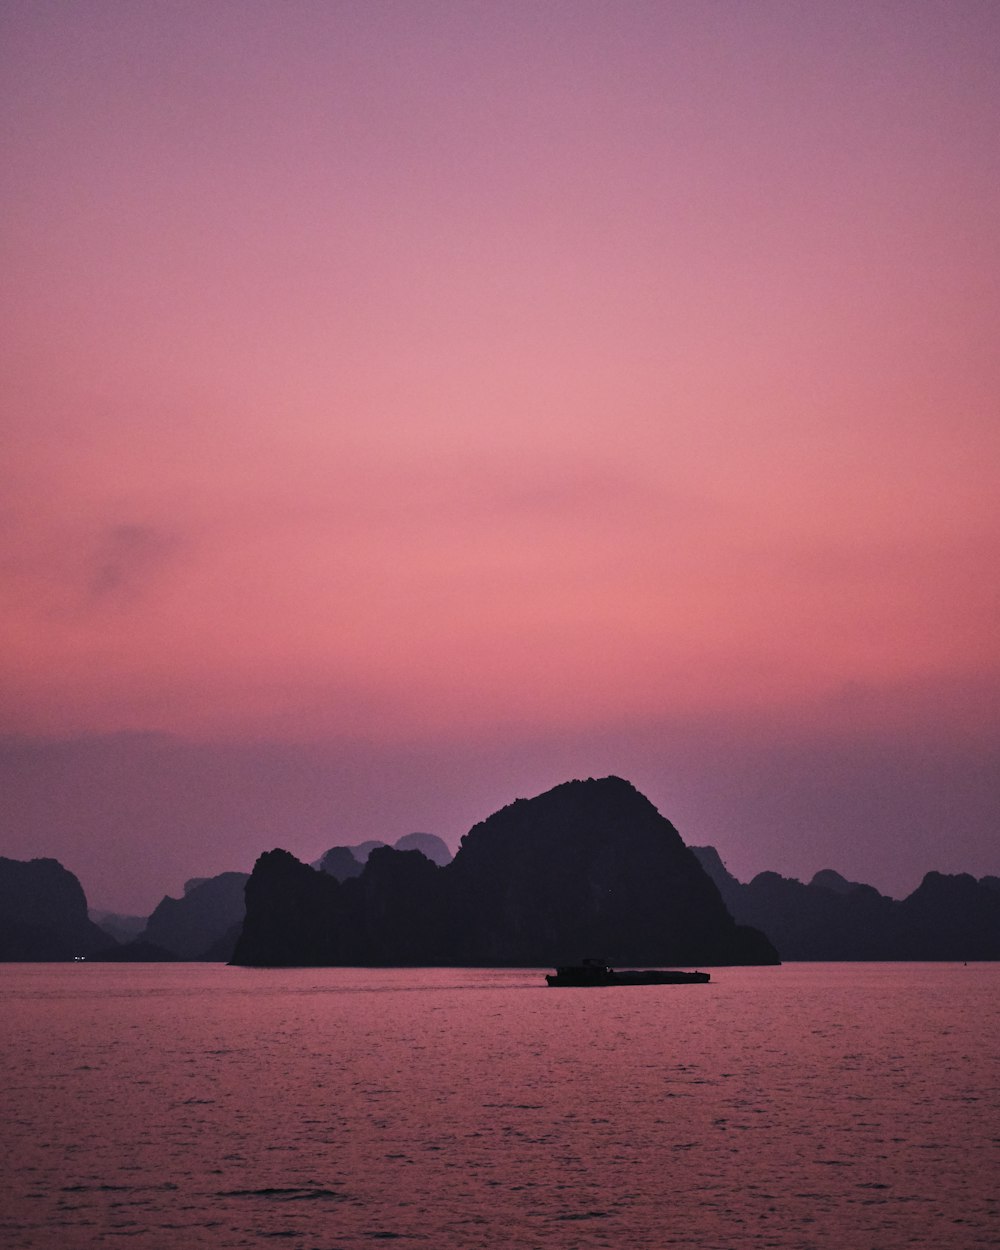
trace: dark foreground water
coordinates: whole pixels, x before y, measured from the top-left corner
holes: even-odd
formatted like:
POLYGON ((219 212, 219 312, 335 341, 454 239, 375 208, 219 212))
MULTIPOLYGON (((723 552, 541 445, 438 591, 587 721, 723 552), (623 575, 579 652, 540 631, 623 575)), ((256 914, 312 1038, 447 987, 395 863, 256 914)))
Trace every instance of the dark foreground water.
POLYGON ((1000 965, 793 965, 772 969, 718 969, 711 985, 550 991, 539 973, 521 970, 245 970, 216 965, 0 965, 0 1244, 13 1250, 109 1246, 206 1248, 284 1246, 331 1250, 388 1241, 437 1247, 744 1247, 959 1250, 1000 1244, 1000 965))

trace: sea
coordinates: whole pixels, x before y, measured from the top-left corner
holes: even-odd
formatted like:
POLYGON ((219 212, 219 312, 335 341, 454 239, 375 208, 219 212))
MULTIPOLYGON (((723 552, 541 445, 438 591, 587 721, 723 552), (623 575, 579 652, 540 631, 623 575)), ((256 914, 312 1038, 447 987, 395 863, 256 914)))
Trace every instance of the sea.
POLYGON ((392 1243, 440 1248, 510 1247, 893 1250, 897 1247, 960 1250, 1000 1244, 1000 964, 788 964, 775 968, 714 968, 709 985, 552 989, 531 969, 253 969, 191 964, 77 964, 0 964, 0 1243, 6 1250, 289 1247, 324 1250, 392 1243))

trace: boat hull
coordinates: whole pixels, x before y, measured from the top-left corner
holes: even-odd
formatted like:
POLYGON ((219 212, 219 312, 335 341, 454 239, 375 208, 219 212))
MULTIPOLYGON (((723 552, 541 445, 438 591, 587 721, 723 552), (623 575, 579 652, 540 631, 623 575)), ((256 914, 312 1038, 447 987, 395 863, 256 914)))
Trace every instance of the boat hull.
POLYGON ((685 984, 702 984, 710 981, 710 973, 698 971, 689 972, 676 970, 615 970, 583 966, 579 968, 559 968, 556 973, 546 975, 546 983, 552 987, 587 987, 610 986, 685 984))

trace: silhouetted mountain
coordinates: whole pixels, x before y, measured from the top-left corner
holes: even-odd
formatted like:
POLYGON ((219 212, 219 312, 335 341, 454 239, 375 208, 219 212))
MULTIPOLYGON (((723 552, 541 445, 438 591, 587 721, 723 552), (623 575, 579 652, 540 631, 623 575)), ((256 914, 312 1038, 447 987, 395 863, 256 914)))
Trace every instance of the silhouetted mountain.
POLYGON ((373 851, 390 845, 383 841, 375 839, 352 845, 348 847, 354 856, 360 863, 365 864, 373 851))
POLYGON ((153 943, 140 939, 117 946, 103 949, 88 957, 91 962, 178 962, 178 956, 153 943))
POLYGON ((128 943, 134 939, 145 929, 148 918, 105 911, 89 908, 88 913, 90 919, 117 942, 122 943, 128 943))
POLYGON ((283 850, 260 856, 246 889, 247 916, 232 962, 244 964, 433 964, 548 965, 571 962, 588 953, 615 963, 707 964, 776 962, 775 952, 762 933, 738 926, 727 911, 720 894, 671 824, 632 786, 618 778, 570 782, 531 800, 519 800, 470 829, 453 861, 440 868, 420 852, 383 848, 373 851, 361 875, 341 881, 305 866, 283 850))
POLYGON ((690 849, 718 889, 730 913, 736 918, 737 914, 736 905, 742 898, 743 885, 729 873, 715 848, 710 846, 704 847, 692 846, 690 849))
POLYGON ((611 778, 569 782, 531 800, 518 800, 474 827, 463 840, 453 866, 471 940, 471 961, 491 963, 567 963, 589 951, 612 963, 769 963, 774 957, 763 935, 738 932, 717 890, 674 827, 626 780, 611 778))
POLYGON ((827 868, 815 873, 809 884, 830 890, 836 893, 847 894, 858 888, 862 884, 850 881, 834 870, 827 868))
MULTIPOLYGON (((336 846, 331 848, 318 860, 314 862, 312 866, 335 877, 339 881, 358 876, 374 850, 388 846, 385 842, 370 841, 352 846, 336 846)), ((418 850, 434 863, 443 866, 451 861, 452 855, 446 843, 438 836, 427 833, 416 832, 399 837, 393 848, 401 851, 418 850)))
POLYGON ((902 902, 886 897, 868 885, 852 882, 830 869, 818 872, 808 885, 767 871, 744 885, 726 871, 714 847, 692 848, 716 883, 737 921, 765 928, 784 960, 994 960, 1000 958, 1000 893, 994 884, 998 879, 928 873, 917 890, 902 902))
POLYGON ((360 875, 365 865, 356 857, 350 847, 344 846, 337 846, 329 849, 315 865, 319 870, 341 881, 360 875))
POLYGON ((227 963, 231 961, 240 934, 242 930, 243 921, 242 918, 232 925, 203 952, 200 958, 206 962, 218 962, 227 963))
POLYGON ((401 836, 394 844, 395 849, 402 851, 416 850, 420 852, 441 868, 451 862, 453 858, 451 850, 441 838, 433 834, 421 832, 415 832, 401 836))
POLYGON ((61 961, 89 955, 112 944, 114 940, 89 919, 85 894, 78 879, 54 859, 14 860, 0 857, 0 961, 61 961))
POLYGON ((249 874, 236 872, 226 872, 210 878, 196 878, 186 884, 183 898, 164 897, 150 916, 141 938, 183 959, 200 959, 209 957, 207 953, 233 926, 241 922, 245 911, 244 890, 249 874))
POLYGON ((870 960, 904 958, 895 919, 896 902, 866 885, 844 893, 782 877, 772 871, 757 875, 744 889, 743 900, 735 912, 746 923, 754 923, 751 917, 768 916, 769 932, 783 958, 803 960, 870 960))
POLYGON ((331 848, 317 860, 313 862, 311 866, 341 880, 354 876, 358 876, 373 850, 390 845, 380 840, 369 840, 358 844, 339 844, 331 848))
POLYGON ((1000 960, 1000 895, 968 874, 948 875, 930 871, 916 890, 899 904, 905 932, 906 959, 1000 960))
POLYGON ((418 850, 402 851, 383 846, 371 852, 360 878, 342 883, 341 890, 346 900, 345 918, 350 920, 342 935, 343 962, 351 964, 405 965, 436 965, 467 961, 451 958, 461 943, 450 940, 448 921, 450 912, 446 873, 418 850))
POLYGON ((337 905, 344 887, 336 878, 302 863, 287 851, 277 849, 260 855, 245 888, 246 914, 232 963, 265 966, 308 966, 340 963, 342 908, 337 905))

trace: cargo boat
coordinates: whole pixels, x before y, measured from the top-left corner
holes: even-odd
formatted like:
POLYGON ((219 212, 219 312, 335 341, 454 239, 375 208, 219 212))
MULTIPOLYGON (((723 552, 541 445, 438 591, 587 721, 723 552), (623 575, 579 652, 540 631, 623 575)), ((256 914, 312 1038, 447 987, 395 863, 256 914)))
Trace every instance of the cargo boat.
POLYGON ((588 959, 577 965, 559 966, 553 974, 545 974, 548 986, 557 987, 622 986, 635 985, 691 984, 710 982, 710 973, 698 971, 662 970, 651 969, 641 970, 616 970, 598 961, 588 959))

